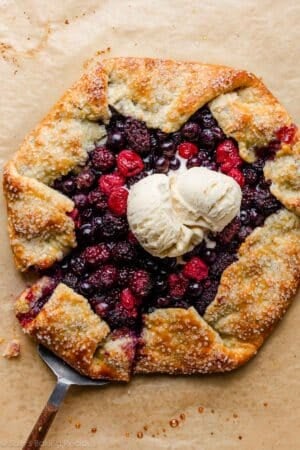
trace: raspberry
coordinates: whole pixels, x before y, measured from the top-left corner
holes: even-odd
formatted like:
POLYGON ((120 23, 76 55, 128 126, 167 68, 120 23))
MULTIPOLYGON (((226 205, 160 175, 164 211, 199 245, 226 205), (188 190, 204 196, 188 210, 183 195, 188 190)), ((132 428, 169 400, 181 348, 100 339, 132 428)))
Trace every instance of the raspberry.
POLYGON ((109 196, 108 201, 108 206, 111 211, 115 214, 119 216, 125 215, 127 210, 127 205, 128 191, 125 189, 121 187, 117 188, 114 188, 109 196))
POLYGON ((276 136, 278 140, 285 143, 290 144, 294 142, 296 131, 297 133, 297 126, 294 124, 290 124, 292 125, 282 127, 276 132, 276 136))
POLYGON ((195 144, 188 142, 184 142, 180 144, 179 144, 177 148, 178 151, 180 156, 186 159, 188 159, 194 156, 198 153, 198 148, 195 144))
POLYGON ((222 172, 223 173, 228 174, 231 170, 236 168, 236 161, 237 160, 233 159, 221 164, 220 168, 222 172))
POLYGON ((183 273, 185 277, 196 281, 200 281, 208 277, 208 268, 204 261, 197 257, 192 257, 191 260, 186 263, 183 269, 183 273))
POLYGON ((95 168, 104 171, 108 171, 112 169, 115 165, 115 157, 111 151, 104 147, 97 147, 94 151, 92 155, 92 163, 95 168))
POLYGON ((115 173, 104 175, 101 176, 99 180, 99 185, 100 189, 104 194, 109 195, 112 191, 115 188, 123 186, 125 184, 125 180, 124 177, 119 174, 115 172, 115 173))
POLYGON ((110 257, 110 252, 109 248, 106 244, 102 243, 102 244, 87 247, 84 251, 83 253, 83 257, 88 264, 93 265, 101 264, 107 262, 110 257))
POLYGON ((150 293, 152 286, 151 280, 149 274, 144 270, 138 270, 134 271, 131 277, 131 283, 130 285, 133 292, 137 295, 142 297, 146 297, 150 293))
POLYGON ((168 280, 169 291, 171 296, 175 298, 182 298, 186 292, 188 285, 188 280, 182 276, 174 273, 169 275, 168 280))
MULTIPOLYGON (((232 167, 237 167, 241 165, 242 164, 242 160, 239 155, 237 146, 235 144, 232 140, 226 139, 228 140, 225 140, 217 146, 216 153, 216 159, 217 163, 222 164, 227 163, 232 164, 232 167)), ((230 170, 228 165, 228 170, 230 170)), ((224 171, 226 174, 225 170, 224 171)))
POLYGON ((147 154, 150 150, 150 144, 151 146, 150 138, 150 134, 145 123, 132 118, 128 118, 125 123, 125 132, 128 144, 134 150, 138 153, 142 155, 147 154))
POLYGON ((122 175, 125 177, 129 177, 134 176, 140 173, 144 168, 144 164, 141 158, 138 154, 131 150, 123 150, 118 154, 117 159, 117 166, 120 173, 122 175))
POLYGON ((128 310, 132 310, 136 306, 137 302, 137 299, 129 288, 125 288, 125 289, 121 291, 120 297, 121 303, 124 308, 128 310))
POLYGON ((233 168, 226 174, 231 177, 242 187, 244 186, 245 182, 244 176, 242 172, 239 170, 235 168, 233 168))

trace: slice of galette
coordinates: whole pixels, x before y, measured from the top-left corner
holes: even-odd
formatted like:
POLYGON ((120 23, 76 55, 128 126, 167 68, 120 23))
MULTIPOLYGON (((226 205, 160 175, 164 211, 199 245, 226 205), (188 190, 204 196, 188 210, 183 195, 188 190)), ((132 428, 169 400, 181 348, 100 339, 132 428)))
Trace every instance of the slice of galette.
POLYGON ((16 303, 16 314, 24 331, 49 348, 80 372, 93 378, 129 380, 131 374, 159 372, 177 374, 222 372, 236 368, 253 356, 285 312, 295 293, 300 280, 300 151, 299 134, 286 111, 257 78, 247 72, 226 67, 194 63, 132 58, 104 59, 97 57, 89 65, 85 74, 62 98, 39 125, 28 135, 19 150, 7 164, 4 173, 4 188, 7 201, 9 233, 16 264, 22 272, 32 268, 40 274, 40 280, 21 294, 16 303))

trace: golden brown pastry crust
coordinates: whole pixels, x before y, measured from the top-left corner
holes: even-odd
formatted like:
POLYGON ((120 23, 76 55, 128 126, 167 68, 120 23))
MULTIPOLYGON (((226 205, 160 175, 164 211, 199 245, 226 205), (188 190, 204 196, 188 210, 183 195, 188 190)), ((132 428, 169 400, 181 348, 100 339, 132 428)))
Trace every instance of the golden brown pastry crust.
MULTIPOLYGON (((265 144, 274 138, 278 129, 291 123, 291 119, 283 107, 257 78, 248 72, 221 66, 165 60, 125 58, 103 60, 98 56, 90 62, 84 75, 60 100, 41 123, 27 137, 19 150, 4 170, 4 187, 8 208, 9 233, 17 266, 21 271, 33 266, 44 268, 50 266, 76 244, 72 221, 65 215, 73 209, 73 202, 50 188, 55 179, 84 164, 93 145, 105 137, 105 125, 110 117, 109 104, 120 112, 145 121, 149 127, 156 127, 168 132, 177 130, 195 111, 208 102, 213 113, 226 133, 238 141, 241 156, 248 161, 254 161, 253 146, 265 144), (33 220, 29 221, 28 209, 33 220)), ((193 308, 157 310, 145 316, 142 343, 139 347, 135 372, 204 373, 231 370, 248 360, 257 350, 287 308, 299 282, 299 219, 291 212, 285 210, 270 217, 262 228, 255 230, 241 247, 239 260, 224 271, 216 298, 202 319, 193 308)), ((84 298, 60 283, 39 314, 25 329, 80 371, 90 376, 127 380, 131 371, 135 342, 131 335, 123 336, 109 332, 108 326, 92 312, 84 298), (84 333, 70 334, 69 327, 79 314, 84 323, 84 333), (57 341, 58 332, 70 338, 72 345, 65 348, 57 341), (66 313, 66 322, 60 316, 66 313)), ((265 176, 272 181, 271 192, 291 211, 299 213, 300 205, 299 172, 299 136, 292 145, 283 146, 273 161, 266 164, 265 176)), ((26 290, 17 303, 17 309, 26 307, 26 290)))
POLYGON ((209 305, 203 318, 192 308, 188 310, 180 309, 157 310, 145 317, 145 324, 142 335, 143 343, 137 354, 137 364, 135 369, 136 373, 153 372, 178 373, 206 373, 227 371, 240 366, 253 356, 276 324, 283 316, 295 293, 300 280, 300 218, 286 210, 282 210, 267 219, 263 227, 257 228, 246 240, 239 250, 239 259, 223 272, 217 294, 213 302, 209 305))
MULTIPOLYGON (((49 299, 34 319, 23 323, 23 330, 32 336, 40 343, 49 348, 81 373, 95 379, 100 378, 129 381, 134 354, 135 338, 129 333, 119 336, 110 330, 109 326, 93 312, 87 300, 62 283, 60 283, 54 290, 49 299)), ((38 298, 42 289, 49 281, 48 277, 44 277, 32 287, 25 290, 17 300, 15 309, 17 315, 30 312, 34 305, 34 300, 38 298)))

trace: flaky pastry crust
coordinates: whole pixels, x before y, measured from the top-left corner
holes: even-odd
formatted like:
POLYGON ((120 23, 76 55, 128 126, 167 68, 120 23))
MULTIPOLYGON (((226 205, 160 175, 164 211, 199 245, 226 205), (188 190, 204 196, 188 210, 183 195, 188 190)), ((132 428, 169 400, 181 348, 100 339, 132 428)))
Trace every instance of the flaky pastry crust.
MULTIPOLYGON (((106 322, 93 312, 87 300, 61 282, 53 291, 49 299, 36 316, 30 320, 23 323, 23 330, 32 336, 40 343, 49 348, 67 362, 79 372, 92 378, 104 378, 128 381, 130 376, 132 363, 134 355, 135 339, 130 333, 120 336, 116 333, 111 331, 106 322)), ((48 277, 44 277, 32 287, 25 290, 17 300, 15 308, 17 317, 31 312, 39 298, 39 294, 49 281, 48 277)))
MULTIPOLYGON (((73 202, 50 187, 56 179, 83 165, 94 145, 106 137, 105 125, 110 119, 109 105, 126 115, 145 121, 148 127, 159 128, 166 132, 176 131, 195 111, 208 102, 212 113, 225 133, 238 141, 241 158, 251 163, 255 158, 254 147, 264 145, 275 138, 277 130, 293 122, 286 111, 258 78, 248 72, 221 66, 164 60, 129 58, 106 59, 96 56, 88 65, 86 72, 52 109, 45 118, 27 137, 4 171, 4 189, 7 201, 9 234, 17 267, 23 271, 31 267, 46 268, 62 258, 76 243, 73 222, 67 215, 73 208, 73 202)), ((299 283, 300 273, 299 264, 300 252, 298 215, 300 210, 299 139, 297 135, 293 144, 285 145, 265 167, 265 176, 272 182, 271 191, 289 211, 285 209, 271 216, 262 227, 255 230, 241 247, 238 260, 223 273, 216 298, 208 308, 203 319, 192 307, 187 310, 177 308, 159 309, 145 316, 141 343, 138 347, 134 369, 136 373, 164 372, 169 373, 208 373, 230 370, 244 363, 256 352, 289 305, 299 283)), ((108 325, 91 311, 87 300, 63 284, 59 284, 37 316, 22 328, 64 359, 82 373, 95 378, 128 380, 133 366, 135 338, 129 334, 121 336, 116 332, 110 332, 108 325)), ((17 301, 17 312, 28 306, 26 290, 17 301)))

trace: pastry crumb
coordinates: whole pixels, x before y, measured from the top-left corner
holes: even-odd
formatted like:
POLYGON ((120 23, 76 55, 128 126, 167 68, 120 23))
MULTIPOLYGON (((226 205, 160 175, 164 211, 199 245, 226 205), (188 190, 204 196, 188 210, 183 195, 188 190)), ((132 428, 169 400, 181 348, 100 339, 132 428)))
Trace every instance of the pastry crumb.
POLYGON ((5 358, 9 359, 18 357, 20 354, 20 344, 19 340, 15 339, 14 339, 9 342, 8 343, 2 355, 5 358))

